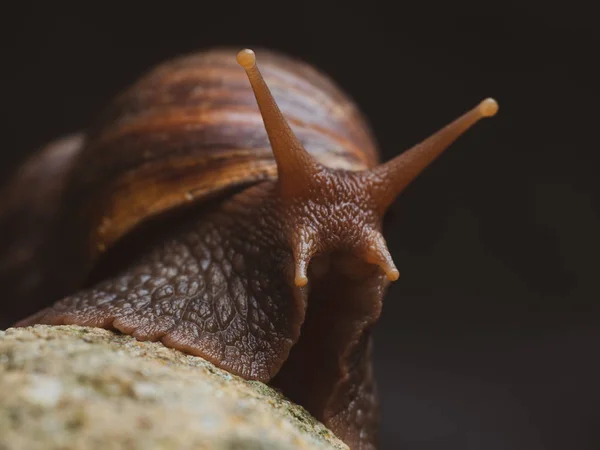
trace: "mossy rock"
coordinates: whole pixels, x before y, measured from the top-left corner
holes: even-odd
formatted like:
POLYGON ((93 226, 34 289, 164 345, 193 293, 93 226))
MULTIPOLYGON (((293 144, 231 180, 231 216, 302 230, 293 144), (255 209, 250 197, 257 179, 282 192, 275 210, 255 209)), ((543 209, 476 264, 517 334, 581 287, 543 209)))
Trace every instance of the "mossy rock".
POLYGON ((38 326, 0 331, 0 450, 71 449, 217 449, 221 450, 312 449, 348 449, 332 433, 300 407, 290 402, 273 389, 259 382, 246 381, 217 368, 207 361, 164 347, 161 343, 140 342, 131 337, 101 329, 72 326, 38 326))

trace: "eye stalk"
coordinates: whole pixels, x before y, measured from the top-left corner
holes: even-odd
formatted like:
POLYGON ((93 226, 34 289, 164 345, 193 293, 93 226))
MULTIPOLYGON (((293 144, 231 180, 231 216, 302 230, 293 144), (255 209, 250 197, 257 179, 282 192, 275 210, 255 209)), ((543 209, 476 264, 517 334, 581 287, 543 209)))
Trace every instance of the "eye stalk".
POLYGON ((378 204, 381 211, 385 211, 403 190, 427 167, 457 139, 481 119, 494 116, 497 112, 499 107, 497 102, 492 98, 487 98, 461 116, 420 143, 389 161, 370 170, 374 181, 372 185, 373 197, 378 204))
POLYGON ((255 95, 278 168, 278 182, 283 207, 288 209, 284 216, 288 219, 289 238, 295 263, 294 284, 300 288, 308 283, 307 269, 311 258, 319 253, 338 250, 347 250, 357 255, 368 263, 379 266, 390 281, 398 280, 399 274, 383 237, 379 231, 382 218, 387 209, 404 188, 458 138, 482 118, 494 116, 498 110, 498 104, 494 99, 488 98, 425 140, 391 160, 374 168, 360 172, 350 172, 327 168, 319 164, 302 145, 283 116, 256 64, 256 56, 252 50, 244 49, 237 54, 237 61, 245 70, 255 95))
POLYGON ((319 164, 310 156, 293 132, 281 112, 256 64, 256 57, 253 51, 249 49, 244 49, 237 54, 237 61, 245 70, 255 95, 257 102, 278 168, 278 179, 283 196, 292 197, 296 196, 307 190, 320 170, 319 164))
POLYGON ((369 263, 379 266, 386 276, 391 281, 396 281, 399 277, 399 272, 395 265, 387 247, 385 240, 381 233, 376 231, 371 231, 364 240, 367 245, 361 253, 362 258, 369 263))

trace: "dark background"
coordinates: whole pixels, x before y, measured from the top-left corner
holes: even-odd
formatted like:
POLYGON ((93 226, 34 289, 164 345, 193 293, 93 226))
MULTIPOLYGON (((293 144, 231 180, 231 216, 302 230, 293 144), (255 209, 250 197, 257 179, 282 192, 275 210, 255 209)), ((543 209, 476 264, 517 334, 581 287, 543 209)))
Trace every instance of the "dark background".
POLYGON ((2 143, 0 170, 2 180, 27 155, 48 140, 86 126, 111 97, 154 64, 179 54, 216 45, 271 47, 305 59, 331 75, 353 97, 368 116, 386 159, 414 144, 484 98, 492 95, 501 103, 498 117, 481 122, 408 188, 395 204, 386 221, 386 237, 402 278, 390 289, 376 335, 376 369, 383 401, 382 449, 538 450, 600 448, 600 329, 598 283, 600 244, 600 199, 594 189, 598 167, 591 159, 598 149, 599 96, 593 91, 598 79, 594 69, 600 46, 597 15, 573 1, 555 7, 545 2, 440 2, 419 7, 369 1, 357 3, 301 0, 237 4, 224 0, 215 4, 206 2, 111 5, 104 2, 62 8, 47 2, 22 2, 19 11, 3 10, 2 47, 2 143))

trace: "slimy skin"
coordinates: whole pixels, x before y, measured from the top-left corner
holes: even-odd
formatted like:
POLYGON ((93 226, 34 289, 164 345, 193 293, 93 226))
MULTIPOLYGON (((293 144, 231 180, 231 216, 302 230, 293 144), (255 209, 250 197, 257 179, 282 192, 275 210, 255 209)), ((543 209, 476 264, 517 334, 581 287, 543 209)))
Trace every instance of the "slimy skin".
MULTIPOLYGON (((100 278, 17 324, 21 326, 36 324, 74 324, 114 329, 142 340, 161 341, 167 346, 200 356, 237 375, 275 385, 335 432, 353 450, 377 449, 378 401, 371 360, 371 331, 381 313, 383 299, 389 283, 400 277, 381 232, 383 215, 401 191, 448 146, 478 120, 495 114, 498 106, 493 99, 486 100, 426 140, 387 163, 376 165, 371 147, 361 157, 349 152, 356 166, 346 167, 336 152, 324 156, 305 147, 313 141, 299 139, 280 110, 258 68, 254 52, 245 49, 236 56, 250 82, 261 115, 272 155, 270 159, 257 152, 266 164, 248 163, 249 178, 238 184, 235 170, 221 173, 237 190, 201 206, 192 200, 200 188, 197 180, 209 164, 184 164, 186 156, 174 152, 167 169, 175 174, 178 167, 185 173, 179 185, 176 177, 136 178, 132 175, 155 173, 146 165, 141 169, 133 168, 106 192, 124 194, 117 200, 111 197, 100 214, 88 223, 96 224, 84 240, 91 238, 90 254, 115 250, 119 264, 108 265, 100 278), (190 208, 144 232, 134 228, 144 213, 154 215, 179 201, 182 184, 190 195, 190 208), (156 193, 155 185, 172 186, 177 193, 155 194, 166 201, 159 203, 146 192, 142 198, 152 198, 130 213, 121 202, 136 193, 134 187, 147 186, 156 193), (136 244, 114 244, 131 228, 136 244)), ((96 143, 128 138, 143 129, 152 134, 158 123, 179 124, 183 118, 169 113, 155 123, 143 114, 142 123, 119 118, 117 130, 98 135, 96 143)), ((357 128, 348 133, 365 139, 366 133, 357 128)), ((226 145, 222 152, 234 155, 226 145)))

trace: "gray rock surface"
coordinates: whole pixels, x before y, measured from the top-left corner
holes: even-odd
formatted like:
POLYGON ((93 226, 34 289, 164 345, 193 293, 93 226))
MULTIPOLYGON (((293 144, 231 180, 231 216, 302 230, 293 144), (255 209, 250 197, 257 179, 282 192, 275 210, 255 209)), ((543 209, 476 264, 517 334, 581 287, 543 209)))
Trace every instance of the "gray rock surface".
POLYGON ((0 450, 73 449, 217 449, 221 450, 306 449, 348 449, 333 434, 300 407, 291 403, 274 390, 259 382, 246 381, 217 368, 205 360, 169 349, 158 343, 140 342, 129 336, 119 335, 102 329, 71 326, 37 326, 0 332, 0 450))

